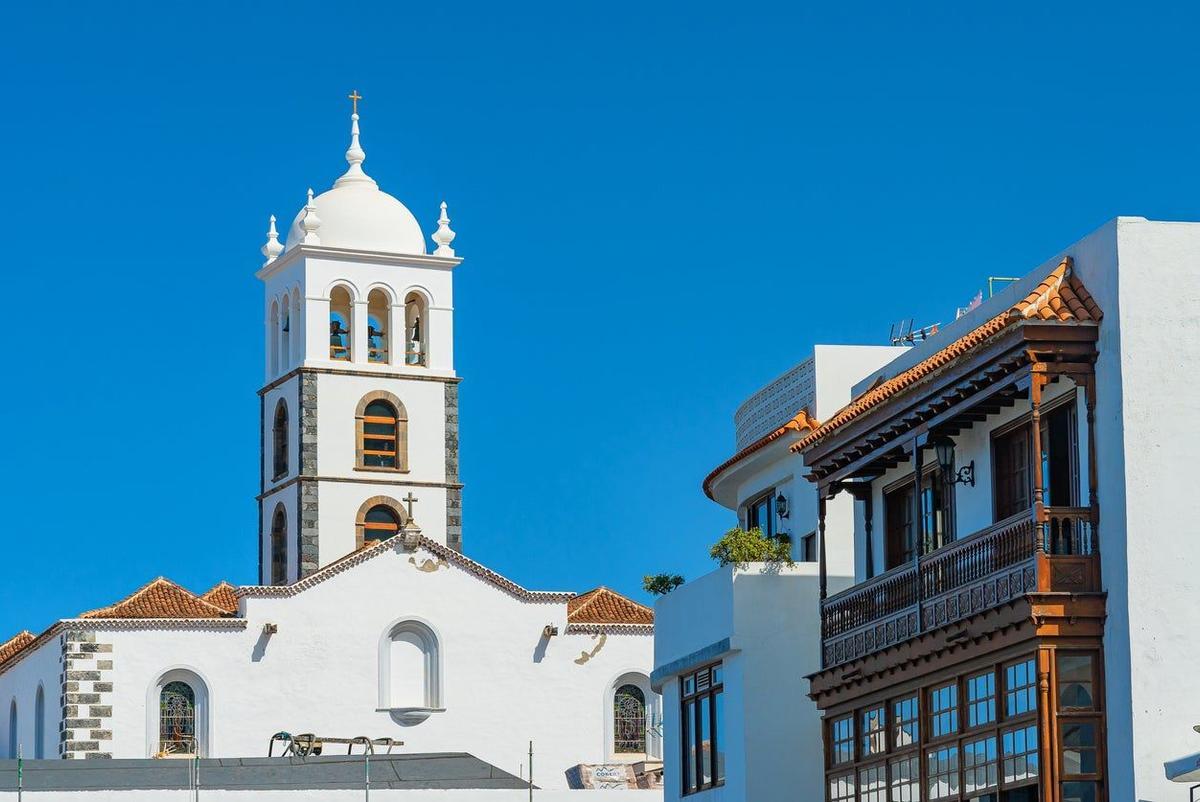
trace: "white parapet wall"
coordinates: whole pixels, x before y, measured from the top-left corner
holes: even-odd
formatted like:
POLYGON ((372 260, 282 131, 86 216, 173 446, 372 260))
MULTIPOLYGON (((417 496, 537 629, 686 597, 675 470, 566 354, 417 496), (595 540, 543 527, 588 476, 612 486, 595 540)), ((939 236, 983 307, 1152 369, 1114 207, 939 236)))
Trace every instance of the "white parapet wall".
MULTIPOLYGON (((663 695, 664 723, 664 799, 680 799, 680 675, 720 660, 724 678, 724 719, 720 735, 726 774, 724 787, 703 793, 705 798, 727 802, 754 802, 777 799, 816 800, 823 798, 823 747, 819 713, 808 696, 804 676, 820 668, 819 576, 816 563, 797 563, 793 566, 754 563, 722 567, 667 594, 656 605, 655 668, 652 680, 663 695)), ((849 576, 830 576, 829 593, 835 593, 852 584, 849 576)))

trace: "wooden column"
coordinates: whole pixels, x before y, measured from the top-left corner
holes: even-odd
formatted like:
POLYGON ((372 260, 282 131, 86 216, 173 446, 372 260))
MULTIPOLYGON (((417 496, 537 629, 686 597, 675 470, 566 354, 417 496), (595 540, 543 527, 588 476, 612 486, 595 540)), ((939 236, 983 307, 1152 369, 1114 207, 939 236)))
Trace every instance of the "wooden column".
POLYGON ((1041 799, 1046 800, 1055 800, 1059 798, 1055 793, 1059 773, 1057 769, 1058 762, 1055 747, 1056 739, 1054 728, 1056 718, 1054 705, 1052 700, 1050 675, 1054 651, 1040 647, 1035 657, 1038 682, 1038 723, 1039 749, 1041 754, 1039 783, 1041 787, 1041 799))
POLYGON ((1033 513, 1036 535, 1035 550, 1040 553, 1046 550, 1045 536, 1044 489, 1043 462, 1044 456, 1043 449, 1040 410, 1043 390, 1047 382, 1045 371, 1046 366, 1042 363, 1037 363, 1032 366, 1032 378, 1030 390, 1031 408, 1030 434, 1031 438, 1030 446, 1033 465, 1033 513))
POLYGON ((827 597, 827 567, 826 544, 826 497, 825 492, 819 490, 818 516, 819 560, 819 597, 823 602, 827 597))
POLYGON ((925 544, 925 522, 924 518, 922 478, 923 468, 923 443, 921 438, 914 438, 911 442, 912 453, 911 457, 914 479, 913 519, 911 528, 914 540, 914 580, 916 584, 917 616, 916 631, 920 633, 923 629, 923 616, 921 608, 924 592, 920 568, 925 544))
POLYGON ((874 575, 873 522, 873 495, 871 486, 868 482, 862 495, 862 499, 864 503, 864 530, 865 534, 864 555, 866 566, 865 578, 870 580, 874 575))
POLYGON ((1082 382, 1084 388, 1087 430, 1088 475, 1089 489, 1089 505, 1091 509, 1093 518, 1093 525, 1098 524, 1098 471, 1096 457, 1095 415, 1096 393, 1096 382, 1094 373, 1086 376, 1082 382))

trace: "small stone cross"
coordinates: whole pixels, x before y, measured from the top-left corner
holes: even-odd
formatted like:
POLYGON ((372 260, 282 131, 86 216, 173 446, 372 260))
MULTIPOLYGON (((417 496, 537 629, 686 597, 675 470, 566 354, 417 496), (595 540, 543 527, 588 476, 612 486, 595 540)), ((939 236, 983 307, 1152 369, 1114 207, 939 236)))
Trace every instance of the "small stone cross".
POLYGON ((414 497, 410 490, 407 497, 401 500, 407 503, 407 512, 409 521, 411 522, 413 518, 413 504, 420 500, 414 497))

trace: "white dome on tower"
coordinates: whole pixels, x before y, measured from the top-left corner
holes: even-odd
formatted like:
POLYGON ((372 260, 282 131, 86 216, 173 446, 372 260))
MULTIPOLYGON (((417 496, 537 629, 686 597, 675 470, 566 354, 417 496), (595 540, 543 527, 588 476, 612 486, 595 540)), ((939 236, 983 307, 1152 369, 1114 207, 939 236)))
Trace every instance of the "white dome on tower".
POLYGON ((426 248, 423 233, 415 217, 398 199, 380 190, 376 182, 364 173, 361 166, 366 156, 359 143, 358 113, 352 115, 351 146, 345 154, 350 168, 335 183, 331 189, 315 197, 296 215, 286 238, 285 251, 307 242, 322 246, 413 255, 426 254, 426 248), (304 219, 310 215, 307 227, 304 219))

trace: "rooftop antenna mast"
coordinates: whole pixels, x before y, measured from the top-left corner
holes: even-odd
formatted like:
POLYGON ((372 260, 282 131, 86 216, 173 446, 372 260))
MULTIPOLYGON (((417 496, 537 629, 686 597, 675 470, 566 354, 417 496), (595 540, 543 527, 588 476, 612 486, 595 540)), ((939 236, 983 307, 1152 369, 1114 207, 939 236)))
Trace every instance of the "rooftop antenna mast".
POLYGON ((912 345, 925 340, 938 332, 941 324, 937 323, 913 330, 913 318, 907 318, 892 324, 889 335, 890 344, 894 346, 912 345))

